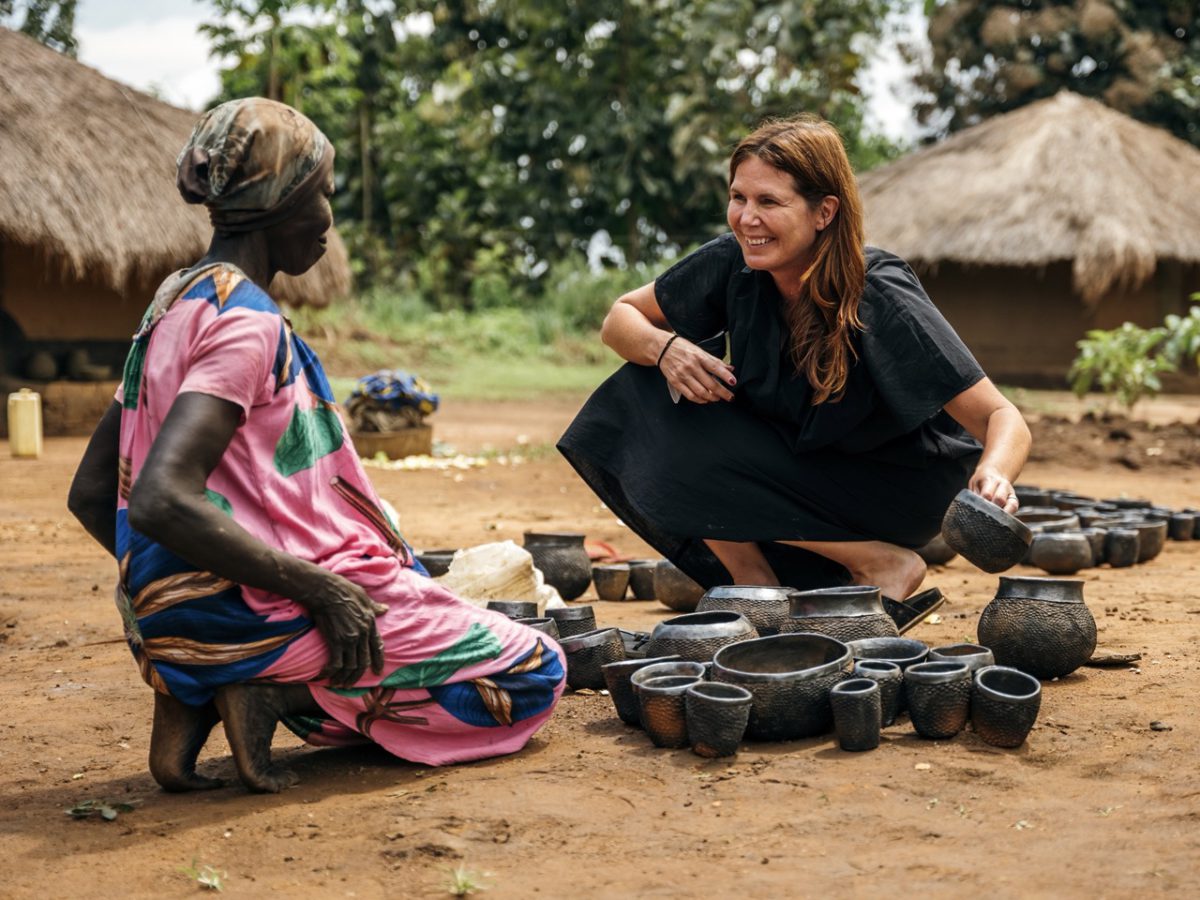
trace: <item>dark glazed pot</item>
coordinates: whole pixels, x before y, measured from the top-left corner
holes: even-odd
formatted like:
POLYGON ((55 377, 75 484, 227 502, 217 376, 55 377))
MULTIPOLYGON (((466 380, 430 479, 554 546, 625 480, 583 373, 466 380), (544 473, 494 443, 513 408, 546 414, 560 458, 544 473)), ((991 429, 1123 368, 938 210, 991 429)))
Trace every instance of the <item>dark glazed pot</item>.
POLYGON ((624 563, 614 564, 597 565, 592 567, 592 578, 598 599, 606 601, 620 601, 625 598, 629 582, 630 572, 630 566, 624 563))
POLYGON ((1196 516, 1188 513, 1179 512, 1171 514, 1168 524, 1168 536, 1173 540, 1180 541, 1193 540, 1196 526, 1196 516))
POLYGON ((995 664, 993 652, 989 648, 977 644, 959 643, 930 649, 927 659, 930 662, 954 662, 966 665, 972 673, 986 666, 991 666, 995 664))
POLYGON ((893 638, 869 638, 852 641, 847 644, 856 661, 877 660, 895 663, 903 670, 914 664, 925 661, 929 651, 928 645, 918 640, 902 637, 893 638))
POLYGON ((591 582, 591 563, 584 545, 584 535, 568 533, 545 533, 525 532, 523 542, 524 548, 532 555, 534 565, 542 572, 545 582, 556 589, 564 601, 571 601, 582 595, 591 582))
POLYGON ((994 504, 969 490, 960 491, 948 508, 942 523, 942 534, 949 546, 979 568, 990 573, 1003 571, 1021 562, 1033 538, 1029 527, 994 504))
POLYGON ((748 619, 760 636, 768 636, 779 632, 789 613, 789 598, 796 590, 783 586, 765 586, 729 585, 710 588, 701 598, 697 607, 697 612, 724 610, 740 613, 748 619))
POLYGON ((876 749, 880 741, 881 715, 881 694, 879 684, 869 678, 852 678, 836 683, 831 689, 830 697, 835 729, 841 748, 846 751, 864 751, 876 749))
POLYGON ((1105 539, 1105 557, 1111 567, 1116 568, 1130 567, 1137 562, 1139 550, 1140 535, 1137 530, 1122 527, 1108 529, 1105 539))
POLYGON ((945 541, 943 537, 939 534, 928 543, 915 551, 927 565, 945 565, 958 555, 945 541))
POLYGON ((975 675, 971 699, 971 719, 975 732, 989 745, 1014 749, 1023 743, 1036 720, 1041 703, 1041 683, 1031 675, 1010 667, 993 666, 980 669, 975 675))
POLYGON ((1093 556, 1091 544, 1087 537, 1077 532, 1035 534, 1029 559, 1033 565, 1052 575, 1071 575, 1092 564, 1093 556))
MULTIPOLYGON (((640 717, 637 698, 631 680, 632 676, 639 670, 664 662, 676 661, 679 657, 660 657, 628 660, 605 664, 601 667, 604 681, 619 718, 628 725, 640 726, 640 717)), ((699 674, 693 672, 685 674, 699 674)))
POLYGON ((895 621, 884 611, 879 589, 874 587, 846 586, 819 589, 792 593, 789 602, 789 618, 782 623, 781 633, 806 632, 825 634, 843 642, 872 637, 896 637, 898 633, 895 621))
POLYGON ((634 598, 638 600, 654 600, 654 571, 659 561, 655 559, 639 559, 629 561, 630 571, 629 586, 634 598))
POLYGON ((649 678, 667 675, 682 675, 698 677, 702 679, 706 677, 706 665, 698 662, 681 660, 672 660, 654 662, 642 668, 635 670, 630 676, 630 682, 635 688, 639 682, 649 678))
POLYGON ((568 686, 574 690, 587 689, 600 689, 605 687, 602 666, 609 663, 625 660, 624 646, 617 628, 605 628, 562 639, 560 644, 566 656, 567 666, 566 678, 568 686))
POLYGON ((513 620, 519 623, 545 634, 558 641, 560 634, 555 620, 549 617, 521 617, 513 620))
POLYGON ((537 617, 537 603, 532 601, 492 600, 486 603, 486 609, 502 614, 509 618, 532 618, 537 617))
POLYGON ((658 656, 676 654, 683 659, 705 663, 711 661, 717 651, 730 644, 758 637, 757 633, 747 619, 739 613, 728 611, 696 612, 674 617, 661 622, 653 629, 647 649, 647 655, 658 656))
POLYGON ((667 608, 680 612, 691 612, 696 610, 699 601, 704 591, 701 586, 668 560, 660 560, 653 571, 653 596, 667 608))
POLYGON ((1001 576, 995 597, 983 611, 977 629, 979 642, 993 650, 997 664, 1013 667, 1043 679, 1063 677, 1074 671, 1091 657, 1095 649, 1097 636, 1095 620, 1083 599, 1083 581, 1068 579, 1001 576))
POLYGON ((639 704, 639 715, 642 726, 656 746, 664 748, 679 748, 688 746, 688 734, 686 725, 685 696, 687 689, 702 682, 698 676, 667 675, 646 679, 638 682, 635 688, 639 704))
POLYGON ((905 689, 910 718, 917 733, 923 738, 936 740, 952 738, 964 728, 968 718, 972 683, 971 673, 964 664, 951 662, 927 662, 914 665, 905 671, 905 689))
POLYGON ((849 649, 844 643, 823 635, 796 633, 778 635, 740 642, 723 648, 714 656, 712 675, 714 681, 736 684, 747 689, 754 697, 746 735, 752 739, 774 741, 790 740, 827 733, 832 726, 832 712, 828 695, 831 687, 849 675, 853 664, 849 649))
POLYGON ((878 684, 880 689, 880 709, 881 727, 887 727, 892 725, 901 709, 903 694, 903 671, 896 663, 880 660, 858 660, 854 665, 853 674, 854 678, 868 678, 878 684))
POLYGON ((1092 557, 1090 566, 1100 566, 1106 559, 1104 551, 1107 529, 1100 527, 1083 527, 1080 532, 1089 542, 1092 557))
POLYGON ((1168 525, 1167 520, 1149 520, 1136 524, 1129 525, 1139 532, 1139 542, 1138 563, 1147 562, 1157 557, 1165 547, 1168 525))
POLYGON ((574 607, 547 608, 544 612, 546 616, 553 619, 556 623, 562 638, 567 638, 597 629, 593 606, 587 605, 574 607))
POLYGON ((452 549, 439 549, 422 552, 416 555, 417 560, 421 562, 431 577, 438 577, 448 572, 454 555, 458 550, 452 549))
POLYGON ((685 711, 688 737, 694 753, 707 759, 735 755, 746 729, 753 699, 749 691, 732 684, 705 682, 690 686, 685 693, 685 711))

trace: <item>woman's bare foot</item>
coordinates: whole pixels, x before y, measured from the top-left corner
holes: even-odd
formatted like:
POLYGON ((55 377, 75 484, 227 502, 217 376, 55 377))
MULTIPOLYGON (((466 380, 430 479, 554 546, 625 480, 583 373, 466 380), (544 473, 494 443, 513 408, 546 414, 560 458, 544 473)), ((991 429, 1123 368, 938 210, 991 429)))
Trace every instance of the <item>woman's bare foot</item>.
POLYGON ((277 722, 285 715, 321 714, 306 685, 234 684, 218 689, 215 699, 241 780, 250 791, 276 793, 296 784, 299 779, 291 770, 271 765, 270 746, 277 722))
POLYGON ((878 586, 883 596, 903 601, 919 588, 926 574, 926 564, 914 551, 881 541, 831 542, 788 542, 784 543, 810 550, 841 564, 847 568, 854 584, 878 586))
POLYGON ((195 765, 200 751, 219 716, 215 705, 210 703, 202 707, 190 706, 171 696, 156 692, 149 761, 151 774, 165 791, 176 792, 219 788, 225 783, 220 779, 210 778, 196 774, 195 765))

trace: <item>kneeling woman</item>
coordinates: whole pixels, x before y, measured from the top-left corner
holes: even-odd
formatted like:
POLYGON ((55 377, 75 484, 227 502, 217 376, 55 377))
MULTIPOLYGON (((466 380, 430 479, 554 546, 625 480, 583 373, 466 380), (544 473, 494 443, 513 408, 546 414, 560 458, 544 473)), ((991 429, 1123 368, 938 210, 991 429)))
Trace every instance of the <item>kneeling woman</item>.
MULTIPOLYGON (((728 232, 683 259, 652 282, 618 299, 604 322, 602 339, 629 362, 595 392, 561 440, 558 447, 616 515, 701 584, 783 584, 805 589, 850 582, 881 587, 884 596, 902 602, 921 585, 926 567, 914 550, 932 539, 953 496, 965 486, 1011 512, 1018 506, 1011 487, 1026 459, 1031 437, 1018 411, 997 391, 901 259, 864 244, 861 202, 841 138, 829 123, 802 116, 765 124, 737 145, 729 166, 728 232)), ((899 618, 920 612, 898 607, 899 618)))
POLYGON ((223 104, 203 116, 178 161, 178 184, 186 201, 208 205, 215 233, 207 256, 162 284, 134 339, 116 401, 97 427, 72 486, 70 508, 119 562, 118 601, 130 647, 156 698, 150 765, 155 778, 168 790, 208 788, 218 783, 194 773, 196 756, 218 718, 223 719, 240 776, 252 790, 278 791, 294 779, 270 765, 270 740, 278 720, 313 744, 334 745, 371 740, 404 759, 437 765, 518 751, 550 715, 564 686, 560 648, 535 631, 460 601, 427 578, 383 512, 343 426, 321 365, 266 292, 276 272, 300 274, 320 260, 331 223, 333 148, 309 120, 285 105, 254 98, 223 104))

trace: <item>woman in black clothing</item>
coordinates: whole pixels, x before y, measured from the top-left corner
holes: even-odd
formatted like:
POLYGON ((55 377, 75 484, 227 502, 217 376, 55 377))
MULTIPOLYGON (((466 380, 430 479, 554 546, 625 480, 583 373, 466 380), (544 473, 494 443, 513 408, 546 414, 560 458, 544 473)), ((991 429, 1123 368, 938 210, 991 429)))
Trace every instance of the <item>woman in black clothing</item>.
POLYGON ((943 513, 956 493, 965 486, 1012 513, 1018 505, 1011 486, 1026 460, 1031 436, 1017 409, 1000 394, 925 294, 911 268, 894 256, 864 245, 861 202, 838 131, 819 119, 802 116, 768 123, 740 142, 731 159, 727 233, 677 263, 653 282, 620 297, 605 320, 601 338, 629 362, 595 392, 559 443, 559 448, 608 506, 643 538, 706 587, 716 584, 784 584, 806 588, 849 582, 879 586, 885 596, 902 601, 920 587, 926 568, 914 550, 937 535, 943 513))

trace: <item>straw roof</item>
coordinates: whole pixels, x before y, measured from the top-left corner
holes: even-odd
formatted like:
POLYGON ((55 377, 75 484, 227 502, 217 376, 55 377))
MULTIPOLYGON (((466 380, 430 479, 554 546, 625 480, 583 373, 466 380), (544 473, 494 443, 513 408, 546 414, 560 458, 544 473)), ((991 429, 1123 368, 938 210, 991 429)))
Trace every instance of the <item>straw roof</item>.
MULTIPOLYGON (((158 279, 204 255, 212 233, 205 209, 183 203, 175 187, 175 158, 189 136, 198 115, 166 104, 107 78, 95 70, 58 53, 21 34, 0 27, 0 239, 43 251, 66 275, 83 280, 95 280, 121 292, 158 279)), ((345 246, 333 232, 325 256, 315 268, 297 280, 281 276, 275 281, 273 293, 293 304, 323 305, 349 292, 350 274, 345 246)))
POLYGON ((1155 127, 1140 123, 1095 101, 1063 91, 1056 96, 988 120, 928 148, 863 175, 859 180, 865 207, 868 240, 913 262, 932 265, 942 262, 985 265, 1040 266, 1059 261, 1071 261, 1074 288, 1090 306, 1112 289, 1136 288, 1152 276, 1159 260, 1200 263, 1200 150, 1155 127))

